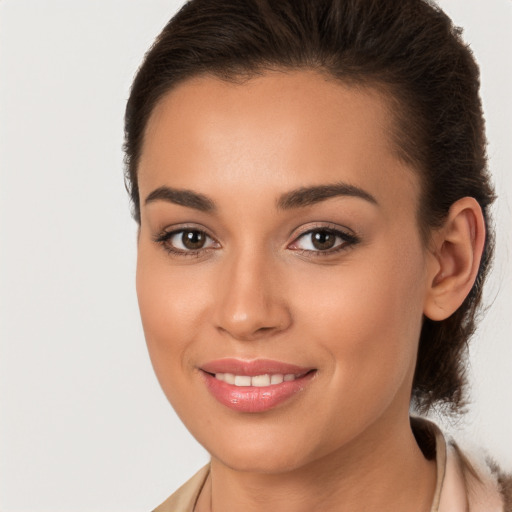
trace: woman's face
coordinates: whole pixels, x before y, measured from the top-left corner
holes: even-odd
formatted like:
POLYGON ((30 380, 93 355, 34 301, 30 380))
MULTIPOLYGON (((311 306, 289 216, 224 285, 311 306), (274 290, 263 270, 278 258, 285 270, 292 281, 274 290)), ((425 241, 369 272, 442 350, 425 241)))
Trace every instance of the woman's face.
POLYGON ((398 159, 391 141, 392 117, 385 98, 372 89, 352 88, 310 71, 270 72, 238 85, 203 76, 180 84, 157 105, 148 124, 139 173, 142 218, 138 246, 137 289, 143 325, 151 359, 162 388, 186 426, 215 458, 235 469, 274 472, 289 470, 357 445, 369 447, 385 439, 396 425, 407 421, 410 393, 424 304, 429 284, 430 256, 422 244, 416 216, 419 192, 417 175, 398 159))

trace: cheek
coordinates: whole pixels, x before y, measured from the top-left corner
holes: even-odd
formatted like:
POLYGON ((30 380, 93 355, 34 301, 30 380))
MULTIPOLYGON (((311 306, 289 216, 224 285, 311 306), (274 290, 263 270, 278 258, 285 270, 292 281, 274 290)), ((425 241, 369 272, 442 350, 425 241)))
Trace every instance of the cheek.
POLYGON ((182 372, 168 370, 190 370, 187 360, 187 351, 191 341, 197 337, 206 288, 204 276, 187 268, 183 271, 178 267, 169 265, 163 256, 148 250, 140 244, 137 265, 137 293, 142 323, 151 360, 158 378, 167 393, 165 381, 179 376, 182 372))
POLYGON ((417 347, 422 322, 424 269, 422 253, 419 245, 397 253, 391 249, 386 252, 385 247, 378 251, 368 251, 368 257, 355 258, 346 265, 330 269, 323 275, 317 273, 314 279, 304 278, 302 282, 305 289, 296 297, 302 297, 297 308, 301 312, 296 316, 303 319, 302 330, 307 332, 309 339, 313 338, 327 352, 332 363, 333 381, 338 388, 350 390, 350 395, 354 402, 379 397, 376 401, 384 403, 387 395, 390 400, 400 386, 408 387, 414 371, 417 347))

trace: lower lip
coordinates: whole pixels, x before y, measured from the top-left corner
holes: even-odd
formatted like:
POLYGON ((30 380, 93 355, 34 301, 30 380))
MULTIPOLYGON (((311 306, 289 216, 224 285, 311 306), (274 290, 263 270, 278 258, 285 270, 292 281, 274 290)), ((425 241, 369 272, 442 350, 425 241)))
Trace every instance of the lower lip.
POLYGON ((217 379, 211 374, 204 372, 205 379, 207 387, 211 394, 222 404, 229 408, 238 412, 255 413, 267 411, 287 401, 300 392, 304 390, 313 377, 316 372, 312 371, 307 374, 292 381, 285 381, 279 384, 264 387, 246 386, 236 386, 217 379))

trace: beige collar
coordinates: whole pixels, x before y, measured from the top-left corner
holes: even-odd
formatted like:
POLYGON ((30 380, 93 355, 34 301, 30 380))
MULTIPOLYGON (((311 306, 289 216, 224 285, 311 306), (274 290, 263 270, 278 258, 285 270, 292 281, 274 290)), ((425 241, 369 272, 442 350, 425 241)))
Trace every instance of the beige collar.
POLYGON ((435 424, 428 422, 428 426, 435 435, 436 447, 437 477, 437 483, 431 512, 504 512, 504 503, 496 477, 482 457, 464 455, 455 443, 447 443, 441 431, 435 424))

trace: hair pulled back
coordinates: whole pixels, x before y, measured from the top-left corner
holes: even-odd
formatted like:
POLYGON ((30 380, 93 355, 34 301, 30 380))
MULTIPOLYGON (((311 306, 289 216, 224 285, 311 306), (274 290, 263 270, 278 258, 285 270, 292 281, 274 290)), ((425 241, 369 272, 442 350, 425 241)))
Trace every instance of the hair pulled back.
POLYGON ((167 24, 148 53, 134 80, 126 110, 125 125, 126 184, 131 196, 134 217, 140 223, 140 208, 137 172, 147 122, 158 101, 178 83, 197 75, 208 74, 230 81, 242 81, 270 69, 314 69, 350 84, 377 88, 386 93, 392 105, 396 128, 393 137, 399 156, 416 169, 423 185, 417 221, 426 242, 430 230, 441 225, 453 203, 464 196, 474 197, 482 207, 487 229, 487 239, 477 279, 470 293, 460 308, 448 319, 438 322, 425 318, 420 338, 418 358, 412 393, 413 406, 422 413, 435 406, 446 408, 451 413, 463 410, 467 343, 475 328, 475 320, 481 300, 483 283, 492 258, 493 242, 488 209, 495 196, 487 172, 484 123, 479 94, 479 71, 471 52, 461 39, 461 32, 435 4, 422 0, 190 0, 167 24))

